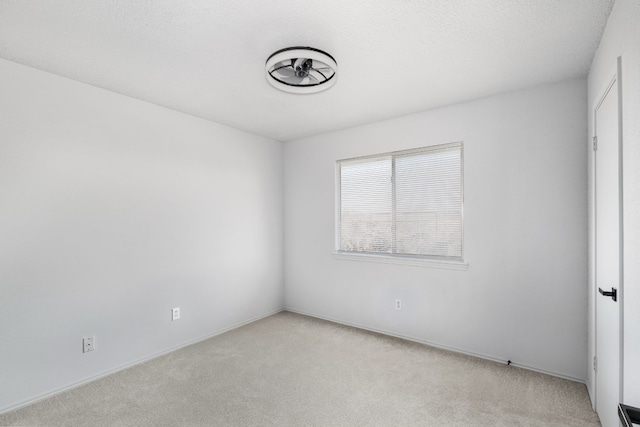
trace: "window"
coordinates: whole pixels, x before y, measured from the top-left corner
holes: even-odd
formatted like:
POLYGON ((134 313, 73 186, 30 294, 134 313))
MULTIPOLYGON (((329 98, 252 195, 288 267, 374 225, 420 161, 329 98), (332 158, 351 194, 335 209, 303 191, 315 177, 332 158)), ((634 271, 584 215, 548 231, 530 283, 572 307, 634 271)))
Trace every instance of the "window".
POLYGON ((372 254, 402 257, 414 257, 461 261, 463 254, 462 242, 463 230, 463 143, 448 144, 338 161, 337 166, 337 252, 345 254, 372 254))

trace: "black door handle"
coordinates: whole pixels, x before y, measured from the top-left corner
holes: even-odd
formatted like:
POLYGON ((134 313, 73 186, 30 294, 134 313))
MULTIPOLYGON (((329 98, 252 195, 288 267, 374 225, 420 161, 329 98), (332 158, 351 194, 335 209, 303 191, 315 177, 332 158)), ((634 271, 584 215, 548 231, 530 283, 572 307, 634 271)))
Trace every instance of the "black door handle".
POLYGON ((597 289, 599 289, 599 293, 603 295, 604 296, 609 296, 614 300, 612 301, 617 301, 617 289, 615 288, 610 288, 613 289, 609 292, 610 291, 604 291, 600 288, 597 289))

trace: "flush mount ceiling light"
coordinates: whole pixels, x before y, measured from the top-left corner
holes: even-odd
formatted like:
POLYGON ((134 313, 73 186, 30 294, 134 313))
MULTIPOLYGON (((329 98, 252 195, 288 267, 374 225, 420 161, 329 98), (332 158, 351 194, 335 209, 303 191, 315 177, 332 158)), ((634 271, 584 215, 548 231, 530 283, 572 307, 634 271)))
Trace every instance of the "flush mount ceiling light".
POLYGON ((307 47, 290 47, 275 52, 266 60, 266 77, 270 84, 279 89, 287 92, 305 94, 319 92, 327 89, 334 85, 336 81, 337 63, 332 56, 318 49, 307 47))

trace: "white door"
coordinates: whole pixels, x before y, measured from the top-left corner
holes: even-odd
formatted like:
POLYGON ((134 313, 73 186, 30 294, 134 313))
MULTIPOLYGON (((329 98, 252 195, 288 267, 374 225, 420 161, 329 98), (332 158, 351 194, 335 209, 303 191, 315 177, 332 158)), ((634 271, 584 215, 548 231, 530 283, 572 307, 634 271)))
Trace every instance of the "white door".
POLYGON ((621 180, 619 124, 619 75, 617 72, 594 110, 595 134, 595 226, 596 272, 595 276, 596 338, 596 409, 603 427, 619 427, 617 406, 620 401, 620 323, 621 271, 621 180))

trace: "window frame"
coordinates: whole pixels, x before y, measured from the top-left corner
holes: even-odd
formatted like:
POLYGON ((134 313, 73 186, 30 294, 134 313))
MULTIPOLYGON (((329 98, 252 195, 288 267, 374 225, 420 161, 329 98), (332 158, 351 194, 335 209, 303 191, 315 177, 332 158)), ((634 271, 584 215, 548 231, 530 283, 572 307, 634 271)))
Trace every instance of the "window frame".
MULTIPOLYGON (((468 264, 464 260, 464 141, 453 142, 422 147, 341 159, 335 161, 335 212, 334 235, 334 250, 333 255, 335 259, 402 264, 464 270, 468 269, 468 264), (341 165, 345 162, 365 162, 377 159, 390 158, 391 162, 393 184, 392 189, 392 206, 396 203, 396 194, 395 176, 396 158, 444 150, 448 150, 454 148, 460 148, 460 187, 461 205, 460 209, 461 219, 461 251, 460 256, 423 255, 341 250, 341 201, 342 197, 341 178, 341 165)), ((395 231, 395 205, 392 209, 392 235, 395 231)), ((391 240, 395 242, 395 235, 391 240)))

